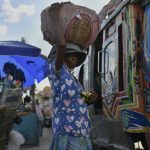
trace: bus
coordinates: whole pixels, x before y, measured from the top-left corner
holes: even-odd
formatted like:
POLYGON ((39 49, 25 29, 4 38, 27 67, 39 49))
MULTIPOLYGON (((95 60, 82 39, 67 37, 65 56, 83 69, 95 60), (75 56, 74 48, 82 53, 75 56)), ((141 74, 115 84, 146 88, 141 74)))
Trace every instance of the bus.
MULTIPOLYGON (((135 149, 134 143, 140 141, 145 150, 150 149, 150 0, 123 0, 117 1, 112 0, 99 13, 101 27, 97 38, 93 44, 89 46, 88 50, 87 59, 81 67, 79 71, 79 79, 82 84, 87 91, 93 89, 97 91, 100 97, 99 101, 99 105, 96 104, 95 110, 102 109, 103 111, 104 117, 111 121, 120 123, 122 129, 126 136, 130 146, 128 149, 135 149)), ((120 132, 115 134, 120 134, 120 138, 121 136, 120 132)), ((101 130, 101 127, 98 128, 101 130)), ((107 147, 109 147, 107 143, 107 147)))

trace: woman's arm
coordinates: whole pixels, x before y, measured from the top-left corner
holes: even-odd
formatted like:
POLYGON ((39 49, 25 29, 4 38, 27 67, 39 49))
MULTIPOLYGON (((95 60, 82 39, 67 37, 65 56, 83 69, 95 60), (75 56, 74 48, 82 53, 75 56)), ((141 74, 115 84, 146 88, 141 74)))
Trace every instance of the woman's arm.
POLYGON ((60 11, 60 7, 62 7, 64 3, 56 3, 52 5, 51 4, 51 9, 55 9, 51 11, 52 19, 55 25, 55 29, 54 27, 55 33, 55 38, 54 42, 55 41, 57 46, 56 55, 56 61, 55 65, 56 71, 59 71, 61 68, 63 64, 64 60, 64 55, 66 48, 66 43, 63 31, 62 29, 63 29, 61 25, 59 12, 60 11))
POLYGON ((64 55, 66 54, 64 54, 66 49, 66 45, 65 42, 62 42, 58 44, 56 52, 56 60, 55 65, 56 71, 59 71, 61 68, 63 64, 64 60, 64 55))

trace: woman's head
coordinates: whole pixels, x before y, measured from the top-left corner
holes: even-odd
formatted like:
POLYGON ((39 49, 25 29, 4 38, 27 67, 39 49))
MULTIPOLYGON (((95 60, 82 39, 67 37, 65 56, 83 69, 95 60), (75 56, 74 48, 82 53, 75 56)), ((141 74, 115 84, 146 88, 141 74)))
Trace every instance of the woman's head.
POLYGON ((65 55, 65 60, 64 60, 66 64, 68 67, 68 68, 73 69, 77 66, 78 58, 77 54, 75 53, 69 53, 65 55))
MULTIPOLYGON (((64 60, 66 64, 69 67, 67 68, 74 69, 74 68, 79 66, 85 61, 86 57, 86 52, 82 50, 81 49, 80 47, 74 44, 68 43, 66 44, 65 59, 66 60, 64 60)), ((56 55, 57 45, 54 45, 52 48, 48 57, 50 60, 51 61, 55 59, 56 55)))
POLYGON ((86 54, 83 50, 82 51, 80 47, 74 44, 68 43, 67 43, 66 47, 65 58, 65 62, 68 67, 68 68, 73 69, 76 67, 80 66, 85 60, 86 58, 86 54))
POLYGON ((17 69, 16 67, 13 63, 7 62, 4 64, 3 70, 5 74, 9 75, 9 74, 13 76, 14 76, 15 73, 17 69))

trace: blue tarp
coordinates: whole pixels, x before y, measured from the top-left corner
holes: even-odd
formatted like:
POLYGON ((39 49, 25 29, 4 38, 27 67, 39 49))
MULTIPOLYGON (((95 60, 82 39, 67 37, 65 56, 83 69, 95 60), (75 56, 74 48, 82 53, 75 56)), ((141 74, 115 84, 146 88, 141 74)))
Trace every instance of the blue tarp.
POLYGON ((0 55, 0 75, 1 77, 5 77, 6 75, 3 71, 4 64, 8 62, 11 63, 12 63, 18 68, 16 69, 21 69, 24 73, 26 81, 23 84, 24 87, 28 87, 34 84, 36 78, 37 82, 39 82, 45 78, 47 77, 48 71, 48 61, 45 57, 41 55, 37 57, 23 56, 18 56, 0 55))
POLYGON ((0 41, 0 55, 15 55, 30 56, 39 56, 41 51, 40 48, 21 42, 17 41, 0 41))
POLYGON ((16 41, 0 41, 0 77, 5 77, 6 75, 5 73, 4 75, 3 68, 5 63, 12 63, 18 68, 16 69, 21 69, 24 73, 26 80, 23 84, 24 87, 28 87, 34 84, 36 79, 38 83, 39 82, 45 78, 47 77, 48 65, 46 58, 39 53, 41 52, 40 48, 27 44, 22 42, 16 41))
POLYGON ((16 130, 24 136, 25 140, 25 141, 24 145, 33 146, 38 145, 39 143, 39 135, 38 124, 37 115, 35 113, 31 113, 31 114, 26 115, 22 117, 20 118, 22 118, 22 122, 19 125, 15 124, 14 125, 14 130, 16 130))

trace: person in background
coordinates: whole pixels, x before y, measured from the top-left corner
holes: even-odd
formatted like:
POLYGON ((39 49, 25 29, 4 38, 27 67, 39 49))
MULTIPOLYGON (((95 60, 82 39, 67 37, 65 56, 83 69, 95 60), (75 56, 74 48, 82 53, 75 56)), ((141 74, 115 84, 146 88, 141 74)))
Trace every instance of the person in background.
POLYGON ((44 121, 44 126, 50 128, 51 126, 52 118, 51 120, 52 116, 52 111, 51 113, 52 109, 52 105, 51 98, 49 97, 44 97, 43 100, 43 107, 44 121))
POLYGON ((14 77, 15 72, 17 69, 15 65, 11 63, 7 62, 4 64, 3 71, 6 75, 7 75, 5 79, 4 77, 4 87, 7 88, 13 88, 13 79, 14 81, 13 77, 14 79, 13 75, 14 77))
POLYGON ((39 136, 42 136, 43 132, 43 124, 44 120, 43 111, 43 104, 39 102, 39 99, 36 99, 35 102, 35 111, 37 115, 38 119, 39 129, 39 136))
POLYGON ((48 97, 44 97, 43 100, 43 112, 45 116, 49 116, 50 114, 50 107, 51 109, 50 104, 50 98, 48 97))
MULTIPOLYGON (((91 126, 89 114, 88 110, 87 105, 81 95, 83 91, 83 88, 77 79, 73 75, 72 73, 75 67, 77 67, 83 63, 86 58, 86 54, 81 48, 74 44, 66 43, 64 36, 58 22, 57 31, 57 44, 53 48, 49 56, 50 61, 49 68, 49 78, 52 88, 54 94, 53 97, 53 116, 52 120, 53 138, 50 148, 50 150, 92 150, 92 146, 90 138, 90 130, 91 126)), ((90 99, 96 100, 98 96, 94 91, 90 91, 90 99)))
POLYGON ((26 95, 24 98, 24 111, 32 111, 31 101, 31 97, 26 95))
POLYGON ((8 62, 7 62, 4 64, 3 71, 7 76, 4 80, 5 87, 8 88, 16 88, 23 87, 23 83, 26 81, 25 76, 22 70, 21 69, 17 69, 16 65, 12 63, 8 62))

